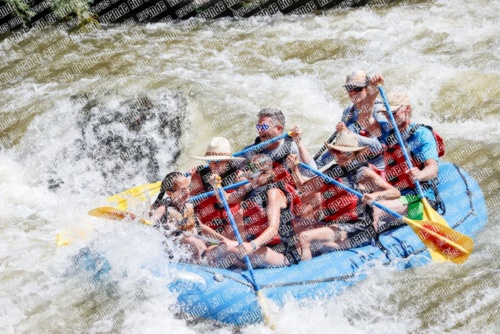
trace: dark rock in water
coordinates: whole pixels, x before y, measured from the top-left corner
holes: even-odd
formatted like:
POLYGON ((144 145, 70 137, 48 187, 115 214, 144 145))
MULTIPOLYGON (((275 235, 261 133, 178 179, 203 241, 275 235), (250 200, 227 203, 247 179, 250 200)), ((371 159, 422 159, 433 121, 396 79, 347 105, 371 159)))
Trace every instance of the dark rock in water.
MULTIPOLYGON (((4 6, 0 6, 0 39, 7 37, 12 30, 18 30, 26 26, 39 29, 56 22, 63 22, 67 29, 72 29, 97 21, 102 24, 109 23, 125 23, 130 24, 152 22, 167 22, 175 20, 183 20, 195 17, 207 19, 214 19, 224 17, 236 17, 267 16, 279 13, 297 15, 302 15, 317 11, 335 8, 339 9, 366 5, 370 0, 101 0, 89 1, 90 11, 82 13, 82 5, 76 10, 79 1, 71 0, 62 7, 59 2, 48 0, 28 0, 21 2, 27 5, 20 8, 14 0, 8 0, 4 6), (76 16, 76 11, 80 11, 80 17, 76 16)), ((384 4, 389 0, 379 0, 384 4)))
MULTIPOLYGON (((77 191, 79 187, 91 184, 95 178, 101 181, 100 189, 105 192, 121 191, 124 184, 145 183, 155 182, 162 179, 165 173, 172 171, 181 149, 180 141, 183 131, 189 125, 185 124, 187 101, 182 93, 161 89, 140 96, 135 99, 109 94, 88 100, 81 108, 75 121, 78 132, 74 141, 67 144, 56 152, 56 162, 52 164, 47 172, 50 177, 49 188, 54 190, 65 184, 77 191), (78 183, 74 185, 75 173, 80 174, 85 173, 83 177, 78 179, 78 183), (103 176, 96 177, 95 171, 103 176)), ((73 101, 81 101, 81 96, 75 96, 73 101)))
POLYGON ((115 109, 96 104, 95 100, 90 101, 82 110, 84 116, 79 123, 82 133, 82 138, 95 138, 96 140, 84 141, 83 146, 87 155, 96 162, 103 162, 101 169, 105 177, 115 177, 123 172, 126 179, 135 176, 134 169, 124 170, 124 166, 131 162, 145 167, 139 171, 145 174, 150 182, 154 182, 161 178, 159 165, 157 157, 160 154, 170 154, 174 160, 179 156, 179 139, 182 134, 182 124, 184 120, 186 103, 182 96, 178 95, 173 98, 183 101, 181 110, 168 110, 146 96, 133 100, 122 101, 115 109), (169 145, 160 147, 155 137, 159 137, 169 141, 169 145), (110 165, 108 161, 115 162, 110 165))

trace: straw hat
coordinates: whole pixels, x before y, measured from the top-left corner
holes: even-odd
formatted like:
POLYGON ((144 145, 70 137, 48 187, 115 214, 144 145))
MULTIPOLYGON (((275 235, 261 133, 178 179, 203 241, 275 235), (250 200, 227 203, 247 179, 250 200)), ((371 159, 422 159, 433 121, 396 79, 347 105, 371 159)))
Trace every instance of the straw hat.
POLYGON ((369 149, 369 146, 359 146, 358 137, 357 135, 343 131, 343 132, 338 133, 335 144, 334 145, 326 143, 327 148, 332 149, 339 151, 346 152, 350 152, 365 151, 369 149))
POLYGON ((220 137, 215 137, 211 139, 211 140, 206 150, 205 156, 201 157, 192 157, 200 160, 213 161, 215 160, 220 161, 242 161, 246 158, 234 157, 232 155, 231 147, 229 142, 226 138, 220 137))

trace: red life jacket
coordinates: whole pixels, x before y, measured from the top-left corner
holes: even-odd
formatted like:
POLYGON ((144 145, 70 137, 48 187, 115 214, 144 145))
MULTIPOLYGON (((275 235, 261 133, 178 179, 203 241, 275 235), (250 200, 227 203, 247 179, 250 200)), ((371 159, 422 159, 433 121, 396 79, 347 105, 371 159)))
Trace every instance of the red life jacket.
POLYGON ((247 240, 253 240, 260 236, 269 226, 267 214, 267 208, 268 204, 267 191, 273 188, 281 189, 286 198, 287 204, 286 208, 280 210, 280 221, 277 235, 272 238, 267 244, 272 245, 278 245, 283 239, 287 239, 293 231, 292 220, 296 214, 296 210, 300 207, 300 198, 294 188, 283 182, 279 182, 273 184, 255 189, 249 194, 249 198, 240 204, 243 209, 243 213, 245 228, 245 236, 247 240))
MULTIPOLYGON (((360 220, 365 212, 365 207, 360 205, 360 201, 357 196, 339 187, 325 181, 321 189, 322 209, 318 220, 329 222, 333 221, 342 222, 352 222, 360 220)), ((343 176, 347 177, 352 176, 352 172, 348 172, 339 166, 335 166, 326 173, 330 177, 334 178, 339 182, 343 182, 342 177, 335 178, 335 176, 343 176)), ((368 167, 380 176, 383 177, 383 172, 373 165, 371 164, 367 164, 368 167)), ((357 182, 353 181, 357 184, 348 186, 360 192, 357 182)))
MULTIPOLYGON (((401 147, 397 142, 396 138, 394 137, 390 140, 395 140, 396 144, 386 147, 384 154, 385 172, 387 181, 392 185, 400 190, 407 189, 415 189, 416 185, 407 173, 406 173, 409 169, 405 159, 403 151, 401 147)), ((445 148, 443 139, 429 126, 418 124, 410 129, 410 137, 422 126, 430 130, 433 134, 437 144, 438 156, 439 158, 445 154, 445 148)), ((414 153, 410 150, 409 158, 413 166, 422 170, 425 167, 423 162, 419 162, 415 157, 414 153)), ((393 130, 389 136, 395 136, 394 132, 393 130)))
POLYGON ((423 126, 430 130, 432 132, 437 145, 438 155, 438 157, 441 157, 445 155, 446 151, 446 150, 443 138, 430 126, 422 124, 418 124, 418 126, 423 126))
MULTIPOLYGON (((328 222, 341 220, 345 222, 358 220, 357 208, 358 204, 358 197, 330 183, 325 183, 321 189, 322 209, 322 213, 325 217, 321 220, 328 222)), ((337 181, 342 182, 342 178, 338 178, 337 181)))
MULTIPOLYGON (((321 208, 319 220, 328 222, 341 220, 345 222, 352 221, 356 221, 359 219, 357 211, 358 201, 358 197, 331 183, 319 179, 323 184, 320 190, 321 194, 321 208)), ((333 165, 325 174, 341 183, 343 182, 342 177, 349 174, 347 170, 337 165, 333 165)))
MULTIPOLYGON (((194 207, 196 215, 199 221, 203 224, 211 228, 215 231, 219 233, 224 232, 225 227, 229 225, 227 214, 223 206, 218 202, 217 197, 214 195, 205 199, 194 207)), ((237 203, 235 204, 229 204, 229 207, 233 215, 237 212, 239 208, 239 204, 237 203)), ((236 190, 227 190, 228 191, 225 192, 229 194, 236 190)))
MULTIPOLYGON (((211 228, 215 231, 222 234, 230 224, 228 220, 227 214, 224 208, 215 195, 206 198, 194 206, 196 216, 201 223, 211 228)), ((206 176, 211 170, 207 167, 199 171, 205 192, 213 191, 213 188, 206 181, 206 176)), ((229 204, 229 207, 233 215, 239 210, 239 203, 235 204, 229 204)), ((231 190, 227 190, 226 193, 233 193, 236 189, 231 190)), ((228 176, 232 175, 231 170, 227 173, 224 174, 228 176)), ((223 175, 223 184, 225 180, 223 175)))
MULTIPOLYGON (((266 155, 270 157, 273 162, 273 171, 275 175, 275 182, 283 181, 287 184, 296 190, 296 186, 292 176, 288 170, 285 163, 286 158, 291 152, 291 145, 293 142, 293 138, 286 137, 282 146, 278 150, 274 150, 266 155)), ((261 141, 259 137, 256 137, 254 145, 259 144, 261 141)), ((264 148, 259 151, 254 152, 259 154, 264 148)))
POLYGON ((285 165, 285 164, 278 162, 273 162, 273 172, 275 175, 275 182, 283 181, 284 183, 288 185, 294 189, 296 188, 295 181, 294 183, 293 177, 288 171, 285 165))

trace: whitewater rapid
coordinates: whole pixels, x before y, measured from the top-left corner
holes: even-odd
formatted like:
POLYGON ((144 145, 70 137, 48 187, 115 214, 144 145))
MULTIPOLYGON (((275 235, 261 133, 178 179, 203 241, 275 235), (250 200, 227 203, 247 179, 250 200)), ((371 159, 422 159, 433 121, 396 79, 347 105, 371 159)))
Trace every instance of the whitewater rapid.
MULTIPOLYGON (((296 124, 303 126, 305 145, 314 152, 329 137, 349 100, 342 86, 348 73, 357 68, 385 75, 387 91, 407 91, 413 106, 415 121, 433 126, 447 143, 446 160, 459 164, 477 178, 487 200, 490 219, 486 229, 477 235, 475 251, 466 265, 431 265, 403 272, 383 266, 372 268, 368 278, 334 299, 300 305, 292 300, 276 314, 278 333, 338 332, 355 333, 387 333, 498 332, 500 317, 498 310, 500 266, 498 233, 500 195, 499 96, 500 69, 498 27, 499 1, 480 0, 464 3, 442 0, 409 2, 396 1, 383 6, 359 8, 304 16, 276 16, 234 20, 200 21, 124 26, 109 25, 88 34, 72 35, 52 27, 30 32, 18 44, 0 43, 0 55, 8 64, 0 69, 1 76, 28 59, 27 53, 19 52, 30 45, 32 66, 0 85, 0 129, 0 327, 2 332, 79 333, 117 332, 122 333, 228 333, 234 330, 200 321, 188 321, 174 310, 175 296, 165 286, 177 274, 168 271, 161 236, 147 227, 128 222, 111 222, 87 216, 89 209, 106 204, 105 197, 134 186, 159 180, 172 170, 186 171, 198 163, 190 157, 203 154, 210 137, 227 136, 235 151, 253 142, 257 111, 269 106, 284 110, 287 129, 296 124), (105 280, 97 284, 74 258, 83 249, 106 259, 111 264, 105 280), (77 237, 68 247, 55 247, 55 234, 70 229, 77 237)), ((272 333, 262 323, 237 330, 242 333, 272 333)), ((137 211, 146 209, 141 203, 135 203, 137 211)))

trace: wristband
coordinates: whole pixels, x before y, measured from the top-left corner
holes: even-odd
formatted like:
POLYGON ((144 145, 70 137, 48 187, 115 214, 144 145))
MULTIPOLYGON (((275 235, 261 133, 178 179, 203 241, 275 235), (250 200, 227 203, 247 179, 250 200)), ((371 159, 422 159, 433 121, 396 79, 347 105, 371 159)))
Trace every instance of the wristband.
POLYGON ((251 241, 250 243, 254 251, 258 250, 257 249, 257 246, 254 241, 251 241))

